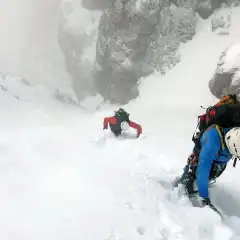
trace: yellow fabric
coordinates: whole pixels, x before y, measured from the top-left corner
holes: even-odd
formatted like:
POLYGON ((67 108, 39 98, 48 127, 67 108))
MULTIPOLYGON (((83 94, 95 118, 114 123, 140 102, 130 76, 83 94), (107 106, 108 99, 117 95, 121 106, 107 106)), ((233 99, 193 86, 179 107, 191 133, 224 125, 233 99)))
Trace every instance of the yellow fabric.
POLYGON ((216 129, 219 135, 221 143, 222 149, 223 150, 226 148, 223 137, 222 133, 221 128, 220 126, 216 125, 216 129))

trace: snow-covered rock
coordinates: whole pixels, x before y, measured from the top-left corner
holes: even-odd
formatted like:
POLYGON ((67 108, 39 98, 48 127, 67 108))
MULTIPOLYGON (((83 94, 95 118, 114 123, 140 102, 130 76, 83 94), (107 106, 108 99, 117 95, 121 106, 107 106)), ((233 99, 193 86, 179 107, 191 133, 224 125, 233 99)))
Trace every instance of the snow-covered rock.
MULTIPOLYGON (((79 99, 81 100, 90 94, 93 95, 96 93, 95 90, 92 73, 95 59, 95 46, 97 34, 98 24, 101 13, 98 9, 93 10, 89 10, 83 7, 83 3, 87 4, 86 1, 83 2, 75 0, 63 0, 61 8, 61 16, 59 25, 58 38, 58 42, 63 52, 65 59, 65 63, 67 71, 71 77, 74 91, 79 99)), ((89 7, 94 6, 90 5, 86 5, 89 7)), ((94 4, 94 1, 91 2, 94 4)))
POLYGON ((111 3, 111 0, 82 0, 82 4, 84 8, 91 10, 103 10, 109 7, 110 7, 111 3))
MULTIPOLYGON (((207 18, 224 2, 226 6, 231 6, 237 3, 237 0, 222 1, 220 0, 156 0, 118 0, 114 1, 106 0, 83 0, 79 1, 75 0, 62 0, 61 21, 59 27, 59 44, 63 52, 67 71, 71 77, 73 84, 73 88, 79 99, 81 100, 90 95, 100 94, 104 99, 114 103, 125 103, 139 95, 138 86, 139 79, 152 73, 158 71, 164 74, 182 60, 178 51, 180 44, 189 41, 195 35, 197 19, 199 15, 203 18, 207 18)), ((221 17, 216 17, 212 22, 212 30, 220 29, 222 25, 221 17)), ((222 31, 218 34, 226 34, 226 31, 222 31)))
POLYGON ((214 1, 210 0, 199 0, 199 2, 196 10, 203 19, 204 17, 204 19, 209 17, 213 12, 216 7, 215 5, 214 7, 214 3, 219 4, 219 1, 217 0, 214 1))
POLYGON ((181 43, 191 39, 195 32, 196 20, 194 12, 192 9, 181 7, 178 8, 168 1, 144 1, 136 0, 128 1, 118 0, 113 4, 111 8, 106 10, 102 15, 99 26, 99 33, 97 43, 97 51, 95 67, 95 81, 98 91, 105 99, 114 102, 125 103, 138 96, 138 92, 137 85, 139 78, 150 74, 156 70, 160 71, 164 73, 178 63, 180 59, 177 50, 181 43))
POLYGON ((214 75, 210 81, 209 84, 210 89, 213 94, 214 95, 219 98, 223 95, 225 94, 234 93, 239 94, 240 92, 240 44, 236 44, 234 45, 233 45, 227 49, 222 53, 218 62, 216 70, 214 75))
POLYGON ((218 11, 220 12, 215 12, 217 13, 213 15, 211 25, 212 23, 212 31, 215 32, 220 35, 225 35, 229 34, 229 32, 228 30, 231 25, 231 12, 226 12, 218 11))

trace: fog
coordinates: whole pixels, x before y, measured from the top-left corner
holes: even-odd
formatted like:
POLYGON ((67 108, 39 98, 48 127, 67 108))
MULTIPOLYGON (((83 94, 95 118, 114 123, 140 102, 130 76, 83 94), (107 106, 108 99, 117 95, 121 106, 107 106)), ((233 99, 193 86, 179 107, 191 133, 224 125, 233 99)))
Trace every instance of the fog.
POLYGON ((25 78, 34 85, 40 83, 48 87, 53 87, 66 88, 70 82, 68 76, 65 72, 64 59, 61 51, 58 45, 57 40, 58 25, 60 14, 61 0, 0 0, 0 27, 1 31, 0 46, 0 71, 6 74, 21 76, 25 78))

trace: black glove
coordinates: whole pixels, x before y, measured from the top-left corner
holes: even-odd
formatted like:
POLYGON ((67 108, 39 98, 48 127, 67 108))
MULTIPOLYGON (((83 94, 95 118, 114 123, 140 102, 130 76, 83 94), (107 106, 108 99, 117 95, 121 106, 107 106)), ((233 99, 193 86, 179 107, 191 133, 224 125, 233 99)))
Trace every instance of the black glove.
POLYGON ((195 207, 199 207, 201 208, 206 206, 210 206, 211 204, 210 198, 204 198, 197 196, 199 197, 197 197, 193 195, 192 202, 193 206, 195 207))
POLYGON ((217 213, 218 215, 219 213, 219 215, 223 220, 223 216, 219 210, 211 203, 210 198, 203 198, 199 197, 197 202, 192 202, 194 207, 203 207, 207 206, 217 213))
POLYGON ((207 206, 205 205, 209 205, 210 207, 211 203, 210 198, 202 198, 201 203, 202 203, 202 207, 207 206))
POLYGON ((219 215, 223 220, 223 215, 221 213, 211 202, 209 198, 204 198, 202 201, 203 207, 206 206, 208 206, 214 211, 218 214, 219 214, 219 215))

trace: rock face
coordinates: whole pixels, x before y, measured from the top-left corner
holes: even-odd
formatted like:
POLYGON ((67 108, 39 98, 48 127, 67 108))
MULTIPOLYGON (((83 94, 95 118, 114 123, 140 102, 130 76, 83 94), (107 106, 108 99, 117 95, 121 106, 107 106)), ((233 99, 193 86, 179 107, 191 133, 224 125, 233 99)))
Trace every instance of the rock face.
POLYGON ((174 0, 171 2, 174 2, 178 7, 180 6, 188 8, 192 8, 191 9, 199 14, 201 18, 205 19, 209 17, 213 12, 216 8, 220 7, 221 0, 174 0))
POLYGON ((212 6, 211 1, 207 1, 209 0, 205 1, 201 1, 198 5, 197 11, 202 18, 205 19, 209 17, 213 12, 213 10, 212 6))
POLYGON ((234 93, 238 95, 240 94, 240 44, 236 45, 234 45, 224 51, 220 57, 215 73, 211 80, 209 82, 209 87, 213 95, 217 97, 217 98, 221 98, 224 95, 234 93))
POLYGON ((205 19, 211 16, 214 11, 215 10, 219 8, 222 4, 229 7, 238 5, 240 1, 238 0, 191 0, 187 2, 192 2, 192 8, 199 14, 201 18, 205 19))
POLYGON ((212 19, 212 31, 217 33, 219 35, 225 35, 229 34, 228 29, 231 25, 231 13, 223 13, 219 12, 213 16, 212 19))
MULTIPOLYGON (((62 11, 62 16, 59 28, 59 44, 65 57, 65 62, 67 70, 72 79, 74 90, 80 100, 89 95, 93 95, 99 93, 104 99, 114 103, 126 103, 138 96, 138 83, 140 78, 149 75, 155 71, 159 71, 164 74, 181 60, 178 50, 180 44, 191 40, 195 33, 196 24, 199 17, 203 18, 207 18, 218 8, 223 4, 226 6, 231 6, 239 4, 240 0, 80 0, 62 0, 63 4, 62 11)), ((212 22, 212 31, 217 31, 221 30, 219 34, 227 34, 227 29, 231 21, 230 16, 214 16, 212 22)), ((212 80, 210 86, 216 89, 215 85, 212 80)))
MULTIPOLYGON (((101 11, 94 10, 90 11, 84 8, 78 0, 62 0, 62 7, 60 23, 58 30, 58 42, 61 49, 64 55, 65 59, 65 63, 66 69, 70 76, 71 76, 73 88, 79 100, 83 99, 90 94, 92 95, 96 94, 95 88, 93 80, 92 74, 95 58, 95 45, 97 34, 98 23, 101 15, 101 11)), ((88 7, 95 9, 97 8, 95 4, 98 1, 92 1, 88 0, 92 5, 89 4, 88 7)), ((100 0, 98 3, 99 8, 99 2, 103 4, 106 2, 100 0)))
POLYGON ((82 0, 82 6, 87 9, 90 10, 104 10, 109 7, 111 6, 111 0, 82 0))
POLYGON ((109 100, 112 102, 125 103, 138 96, 137 85, 139 78, 151 74, 154 70, 158 70, 164 73, 168 69, 173 67, 181 60, 176 51, 181 43, 190 40, 195 33, 196 20, 194 11, 190 8, 178 7, 165 0, 140 1, 134 0, 118 0, 112 4, 111 8, 103 12, 99 25, 99 29, 96 52, 95 73, 95 82, 98 92, 103 96, 105 100, 109 100))

